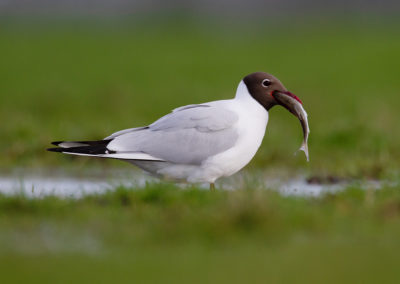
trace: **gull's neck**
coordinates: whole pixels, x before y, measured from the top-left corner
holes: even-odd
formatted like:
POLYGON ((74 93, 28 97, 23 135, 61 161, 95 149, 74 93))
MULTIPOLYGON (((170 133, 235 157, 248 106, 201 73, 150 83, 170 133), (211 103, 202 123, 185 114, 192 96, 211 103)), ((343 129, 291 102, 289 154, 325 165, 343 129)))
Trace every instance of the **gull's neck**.
POLYGON ((253 98, 251 94, 250 94, 246 85, 242 80, 239 84, 236 93, 235 98, 232 100, 236 101, 250 109, 262 111, 267 111, 258 101, 253 98))
POLYGON ((250 94, 246 85, 242 79, 239 84, 236 92, 235 99, 236 100, 247 100, 252 99, 254 100, 250 94))

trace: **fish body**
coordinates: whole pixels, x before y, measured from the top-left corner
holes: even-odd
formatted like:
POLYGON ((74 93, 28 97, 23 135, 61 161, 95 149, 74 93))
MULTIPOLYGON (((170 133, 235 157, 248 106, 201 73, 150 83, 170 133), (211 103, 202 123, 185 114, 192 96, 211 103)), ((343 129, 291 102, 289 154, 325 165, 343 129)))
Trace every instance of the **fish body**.
POLYGON ((289 92, 274 93, 274 98, 283 106, 287 109, 298 118, 301 124, 303 132, 303 141, 301 146, 298 151, 304 151, 307 161, 309 161, 308 143, 308 139, 310 131, 308 121, 308 117, 307 113, 304 109, 302 104, 300 100, 289 92))

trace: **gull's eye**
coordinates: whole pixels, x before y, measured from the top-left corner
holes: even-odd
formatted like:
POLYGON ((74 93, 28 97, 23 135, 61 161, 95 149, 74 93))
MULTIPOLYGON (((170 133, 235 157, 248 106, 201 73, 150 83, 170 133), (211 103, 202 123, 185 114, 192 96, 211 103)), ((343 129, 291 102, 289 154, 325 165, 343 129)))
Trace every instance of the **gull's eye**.
POLYGON ((271 85, 271 80, 269 79, 264 79, 262 82, 262 86, 267 87, 271 85))

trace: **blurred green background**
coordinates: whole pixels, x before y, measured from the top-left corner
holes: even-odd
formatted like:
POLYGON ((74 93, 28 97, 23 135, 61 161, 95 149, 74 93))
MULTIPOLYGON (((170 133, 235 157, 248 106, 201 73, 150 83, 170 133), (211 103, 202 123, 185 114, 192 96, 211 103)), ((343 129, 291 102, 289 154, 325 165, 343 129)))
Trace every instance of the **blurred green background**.
POLYGON ((383 181, 381 190, 375 191, 359 185, 317 198, 284 196, 248 183, 239 190, 210 192, 191 187, 184 189, 165 183, 148 184, 143 188, 118 188, 103 195, 91 195, 78 200, 53 196, 33 198, 0 194, 0 269, 4 283, 132 282, 137 283, 378 283, 397 283, 400 242, 399 149, 400 66, 399 5, 394 1, 283 1, 151 1, 43 1, 0 1, 0 175, 6 175, 18 168, 28 173, 38 169, 83 172, 95 168, 115 169, 132 167, 121 162, 58 155, 44 151, 55 140, 101 139, 118 130, 146 125, 180 105, 233 98, 239 81, 246 75, 256 71, 266 71, 278 77, 288 89, 301 98, 308 113, 311 132, 309 141, 310 163, 302 155, 292 156, 302 142, 302 132, 298 120, 283 108, 272 108, 264 142, 255 158, 246 168, 246 172, 301 174, 305 177, 333 177, 383 181))
MULTIPOLYGON (((298 121, 284 109, 277 107, 271 110, 269 123, 263 145, 251 165, 257 167, 286 167, 308 171, 317 174, 337 174, 356 177, 369 176, 374 178, 388 175, 397 169, 400 152, 398 145, 400 116, 398 115, 400 82, 398 68, 400 61, 400 40, 397 22, 381 22, 359 19, 335 21, 331 18, 320 20, 313 19, 271 20, 253 25, 201 23, 188 19, 173 20, 169 16, 150 22, 143 20, 104 24, 95 21, 71 23, 60 21, 51 24, 50 20, 32 26, 27 24, 4 24, 0 32, 0 53, 2 57, 0 68, 0 113, 2 138, 0 144, 2 151, 1 168, 71 166, 96 166, 97 161, 84 158, 72 159, 44 152, 50 141, 59 140, 101 139, 118 130, 148 124, 178 106, 233 97, 238 83, 246 74, 261 70, 277 75, 286 87, 301 98, 309 115, 311 134, 309 143, 311 163, 307 164, 303 155, 292 156, 301 144, 302 134, 298 121)), ((105 163, 117 167, 124 163, 105 163)))

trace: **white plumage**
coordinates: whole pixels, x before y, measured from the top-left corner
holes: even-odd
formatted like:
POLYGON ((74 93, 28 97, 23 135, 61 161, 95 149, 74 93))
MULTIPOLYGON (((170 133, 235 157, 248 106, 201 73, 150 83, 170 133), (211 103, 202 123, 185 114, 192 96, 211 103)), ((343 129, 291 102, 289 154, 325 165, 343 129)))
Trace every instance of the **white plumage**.
POLYGON ((103 140, 96 141, 52 142, 59 148, 52 148, 48 150, 68 154, 118 159, 127 161, 158 177, 185 182, 207 182, 212 184, 220 177, 232 175, 249 163, 256 153, 262 142, 268 121, 268 110, 275 105, 282 105, 299 118, 303 128, 304 140, 302 149, 307 152, 307 140, 309 131, 307 117, 299 98, 287 90, 278 79, 268 73, 256 72, 245 77, 239 84, 234 98, 229 100, 222 100, 180 107, 167 114, 148 126, 121 130, 107 137, 103 140))
MULTIPOLYGON (((207 182, 212 183, 220 177, 234 174, 246 165, 253 157, 261 144, 265 131, 268 119, 268 112, 249 93, 245 84, 240 82, 234 99, 216 101, 195 105, 191 105, 180 107, 146 127, 133 128, 119 131, 105 138, 105 140, 112 140, 107 144, 105 153, 98 154, 65 152, 69 154, 87 156, 93 156, 125 160, 156 176, 172 180, 191 182, 207 182)), ((86 145, 82 142, 63 142, 57 145, 65 149, 86 145)))

